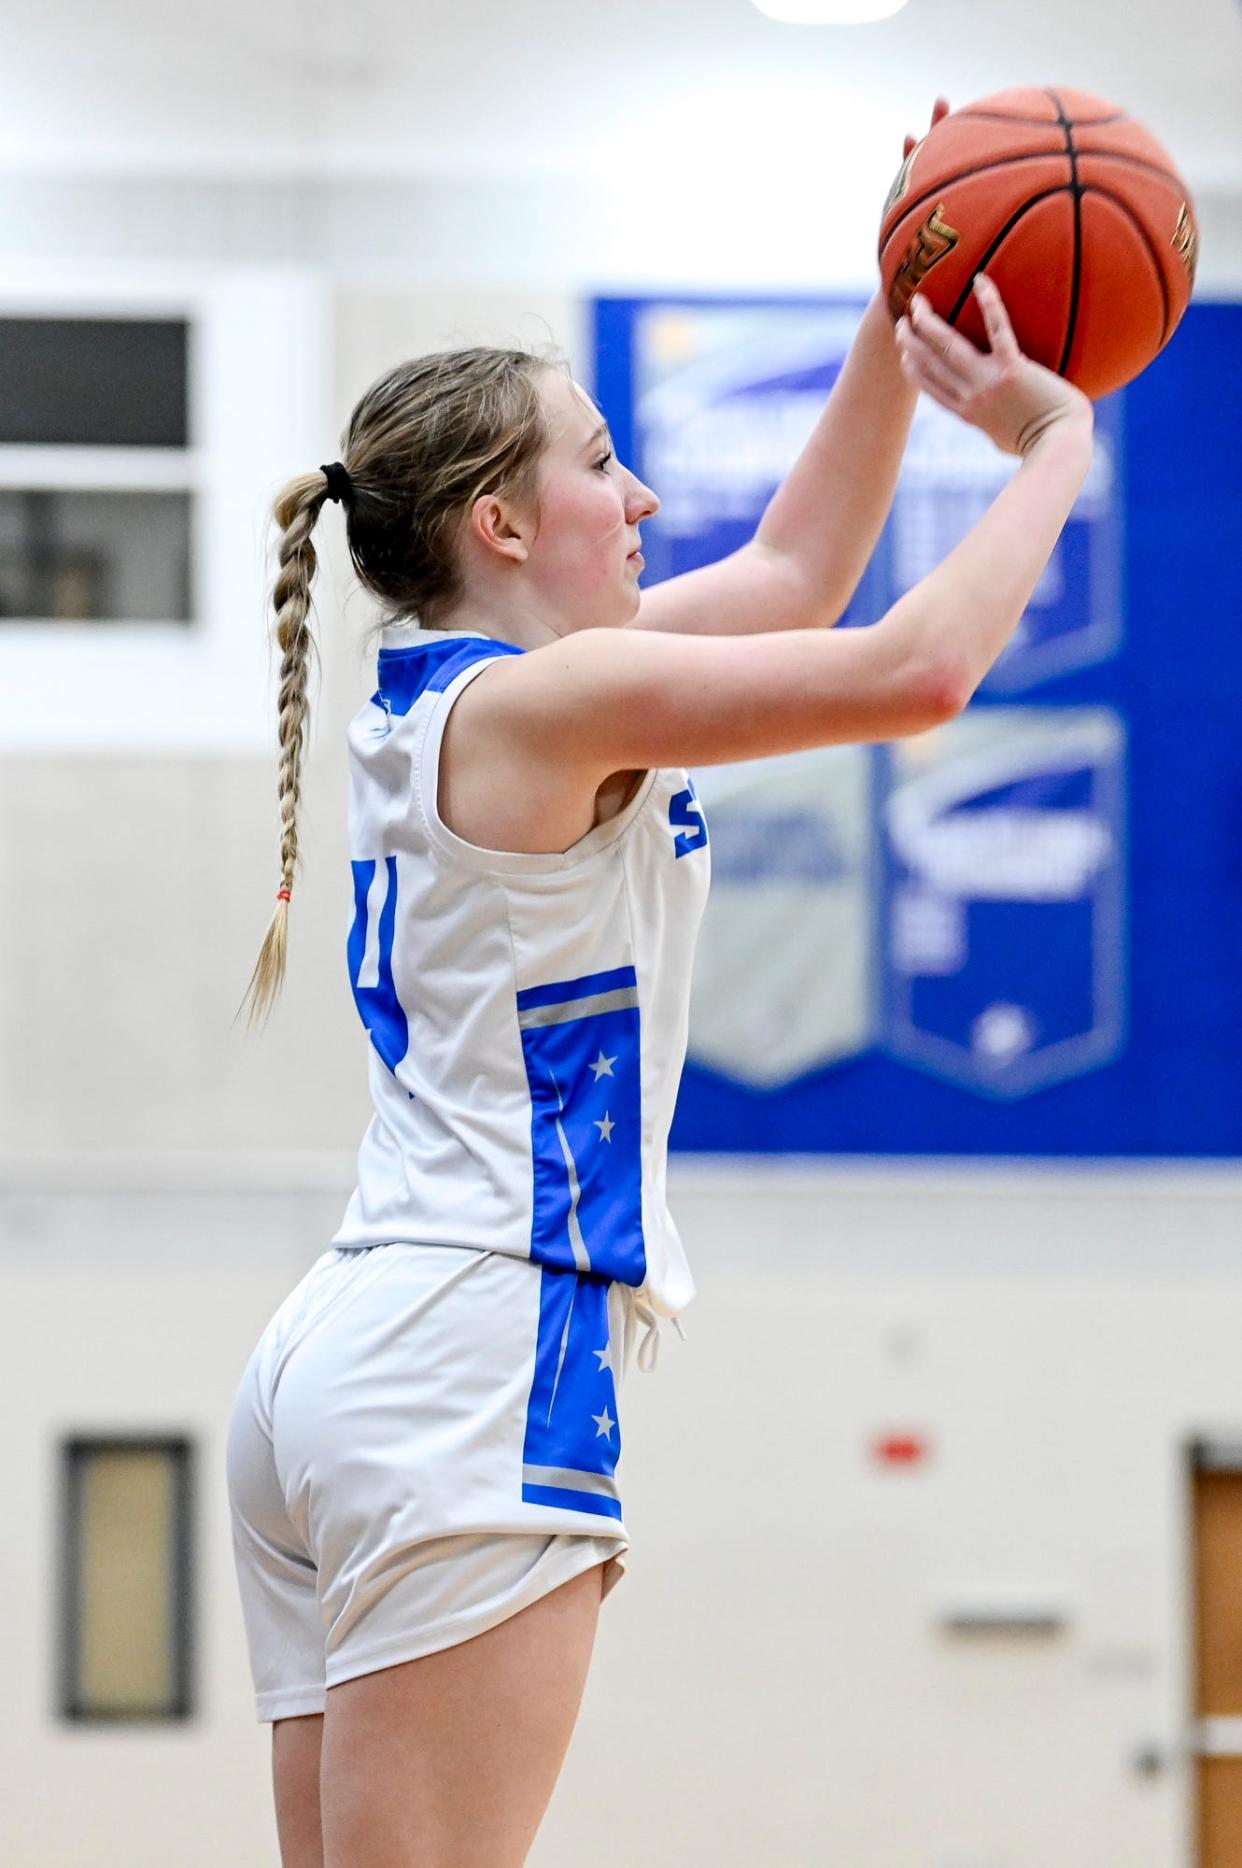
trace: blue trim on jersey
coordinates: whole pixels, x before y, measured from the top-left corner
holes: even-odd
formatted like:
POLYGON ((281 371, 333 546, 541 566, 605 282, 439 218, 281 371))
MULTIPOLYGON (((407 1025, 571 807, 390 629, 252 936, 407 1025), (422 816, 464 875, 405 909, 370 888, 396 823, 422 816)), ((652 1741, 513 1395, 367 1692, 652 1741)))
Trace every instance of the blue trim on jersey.
MULTIPOLYGON (((558 1468, 561 1473, 612 1481, 621 1450, 616 1388, 612 1365, 614 1347, 609 1340, 608 1283, 602 1278, 544 1268, 541 1275, 540 1308, 531 1390, 528 1402, 523 1458, 526 1467, 558 1468)), ((522 1501, 621 1519, 620 1499, 566 1486, 522 1483, 522 1501)))
POLYGON ((424 692, 441 693, 459 673, 481 659, 524 652, 513 645, 487 638, 463 639, 450 636, 439 642, 420 643, 404 648, 382 648, 377 657, 378 688, 372 702, 394 716, 406 716, 424 692))
POLYGON ((444 660, 427 686, 427 692, 442 692, 451 684, 452 680, 466 668, 483 659, 524 653, 517 646, 488 639, 484 641, 458 642, 458 655, 444 660))
POLYGON ((554 1012, 574 990, 598 1007, 584 1016, 574 1016, 572 995, 565 1007, 566 1016, 524 1026, 520 1035, 531 1098, 532 1200, 531 1258, 539 1264, 590 1273, 636 1286, 643 1284, 647 1266, 643 1226, 640 1014, 637 1003, 599 1009, 596 981, 615 981, 633 990, 635 975, 632 966, 534 991, 546 995, 554 1012))
POLYGON ((396 922, 398 885, 395 855, 384 859, 387 875, 385 898, 378 918, 376 984, 359 985, 367 949, 369 894, 378 869, 376 860, 351 862, 354 886, 354 919, 347 942, 347 957, 350 981, 359 1015, 381 1059, 394 1074, 409 1048, 408 1022, 397 996, 392 969, 392 956, 396 922))
POLYGON ((556 982, 517 991, 517 1003, 520 1010, 562 1003, 608 991, 637 985, 636 969, 632 966, 625 966, 562 982, 556 982))

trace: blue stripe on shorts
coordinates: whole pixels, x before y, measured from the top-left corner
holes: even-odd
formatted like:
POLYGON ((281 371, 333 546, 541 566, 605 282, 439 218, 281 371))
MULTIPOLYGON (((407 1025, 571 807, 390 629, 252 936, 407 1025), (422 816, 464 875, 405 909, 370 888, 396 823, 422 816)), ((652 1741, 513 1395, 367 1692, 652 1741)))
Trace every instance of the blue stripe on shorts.
POLYGON ((524 1439, 522 1501, 619 1520, 623 1514, 614 1474, 621 1450, 608 1304, 609 1281, 588 1273, 546 1266, 541 1269, 540 1308, 534 1368, 524 1439))

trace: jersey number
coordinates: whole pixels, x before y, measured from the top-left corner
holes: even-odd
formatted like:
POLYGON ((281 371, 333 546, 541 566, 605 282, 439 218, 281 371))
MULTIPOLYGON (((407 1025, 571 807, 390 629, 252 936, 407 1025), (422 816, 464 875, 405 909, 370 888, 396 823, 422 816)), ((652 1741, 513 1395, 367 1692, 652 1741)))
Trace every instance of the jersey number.
POLYGON ((685 826, 675 837, 675 857, 679 858, 705 846, 708 841, 707 826, 692 781, 671 799, 668 818, 672 827, 685 826))
POLYGON ((347 949, 350 978, 359 1014, 381 1059, 393 1073, 408 1050, 408 1023, 396 993, 391 967, 397 903, 396 856, 389 856, 382 864, 375 861, 352 861, 355 912, 347 949))

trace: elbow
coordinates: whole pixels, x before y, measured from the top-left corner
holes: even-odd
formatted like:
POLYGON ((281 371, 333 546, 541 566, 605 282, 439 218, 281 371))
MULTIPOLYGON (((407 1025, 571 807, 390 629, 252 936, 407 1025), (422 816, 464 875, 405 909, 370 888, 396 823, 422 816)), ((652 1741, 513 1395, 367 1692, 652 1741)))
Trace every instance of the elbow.
POLYGON ((957 661, 945 659, 936 665, 929 681, 929 703, 932 709, 933 724, 944 723, 962 714, 973 697, 975 686, 966 668, 957 661))
POLYGON ((942 654, 923 661, 909 673, 909 706, 913 723, 907 731, 917 733, 948 722, 962 714, 972 697, 974 689, 966 670, 955 658, 942 654))

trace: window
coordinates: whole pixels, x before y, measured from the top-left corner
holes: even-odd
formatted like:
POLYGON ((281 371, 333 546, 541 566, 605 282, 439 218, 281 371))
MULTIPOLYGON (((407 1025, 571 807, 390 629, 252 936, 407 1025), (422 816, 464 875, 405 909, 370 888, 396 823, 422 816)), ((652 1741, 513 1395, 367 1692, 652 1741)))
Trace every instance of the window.
POLYGON ((185 492, 87 491, 28 487, 20 490, 0 488, 0 617, 54 621, 190 621, 191 613, 190 545, 191 497, 185 492))
POLYGON ((135 318, 48 317, 0 317, 0 445, 74 445, 187 447, 189 443, 188 388, 188 321, 135 318))
POLYGON ((191 1571, 192 1446, 185 1438, 73 1438, 62 1442, 63 1616, 58 1709, 62 1717, 77 1721, 183 1720, 193 1712, 190 1672, 194 1582, 191 1571))
MULTIPOLYGON (((279 266, 73 266, 32 262, 7 266, 0 281, 0 753, 68 756, 161 753, 270 757, 274 743, 276 689, 270 654, 271 592, 276 566, 271 504, 283 482, 336 453, 341 412, 334 410, 332 283, 314 269, 279 266)), ((340 541, 338 514, 323 523, 333 547, 340 541)))
POLYGON ((162 622, 189 624, 194 617, 191 558, 194 515, 189 469, 189 322, 182 318, 0 317, 0 622, 162 622), (143 484, 152 473, 185 484, 165 490, 143 484))

